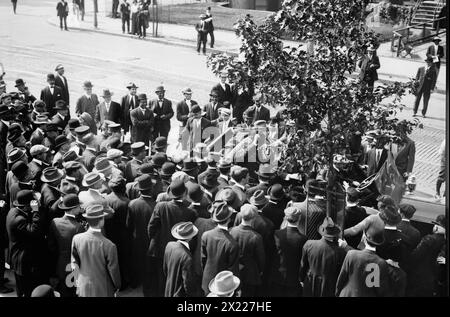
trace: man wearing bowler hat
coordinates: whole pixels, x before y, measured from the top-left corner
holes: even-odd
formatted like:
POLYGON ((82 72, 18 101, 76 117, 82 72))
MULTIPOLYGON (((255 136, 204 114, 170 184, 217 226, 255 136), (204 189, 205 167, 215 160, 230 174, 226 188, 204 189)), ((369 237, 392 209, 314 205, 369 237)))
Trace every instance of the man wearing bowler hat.
POLYGON ((76 234, 73 238, 71 252, 71 262, 72 268, 76 273, 76 279, 77 295, 80 297, 113 297, 121 287, 121 280, 116 246, 101 233, 104 226, 104 219, 107 214, 104 210, 104 206, 100 204, 93 204, 88 207, 83 215, 86 219, 89 225, 87 232, 76 234))
POLYGON ((411 224, 411 219, 414 215, 417 209, 413 205, 404 203, 406 204, 400 204, 399 209, 400 214, 402 218, 401 223, 397 224, 397 228, 401 233, 405 235, 405 241, 408 245, 411 250, 415 249, 419 243, 421 239, 421 235, 420 231, 411 224))
POLYGON ((141 142, 136 142, 131 145, 132 155, 133 155, 133 159, 126 163, 124 175, 127 181, 127 183, 134 182, 136 177, 140 175, 138 169, 142 164, 147 162, 146 155, 147 157, 146 147, 145 143, 141 142))
POLYGON ((70 100, 68 84, 66 77, 64 76, 65 70, 63 65, 62 64, 58 64, 55 68, 55 84, 61 88, 63 93, 62 98, 68 106, 70 104, 70 100))
POLYGON ((33 104, 37 99, 36 97, 31 94, 23 79, 18 78, 15 82, 15 87, 18 89, 20 98, 28 107, 28 109, 31 109, 33 104))
POLYGON ((171 101, 164 97, 165 95, 165 91, 163 86, 158 86, 155 92, 158 98, 153 100, 149 102, 149 107, 153 112, 155 121, 154 122, 153 139, 156 139, 159 135, 167 138, 171 127, 170 124, 170 120, 174 115, 171 101))
MULTIPOLYGON (((336 289, 336 282, 340 272, 342 264, 346 255, 346 250, 338 245, 338 239, 341 231, 339 227, 335 224, 331 218, 327 217, 319 228, 319 233, 322 239, 316 240, 309 240, 304 244, 302 252, 301 265, 299 280, 303 285, 303 297, 334 297, 336 289)), ((304 218, 304 215, 299 216, 304 218)))
POLYGON ((58 189, 61 180, 64 176, 63 171, 58 169, 54 167, 48 167, 43 170, 41 175, 40 180, 43 184, 41 190, 41 200, 44 210, 48 211, 53 204, 61 197, 61 193, 58 189))
POLYGON ((176 223, 188 221, 195 222, 196 216, 194 211, 188 208, 184 201, 186 194, 186 187, 184 182, 180 180, 176 180, 171 183, 168 190, 170 201, 163 201, 157 203, 148 225, 148 234, 150 239, 149 254, 152 258, 152 271, 155 276, 152 280, 152 293, 161 296, 164 294, 165 283, 162 271, 163 259, 164 253, 167 243, 174 240, 170 230, 176 223))
POLYGON ((39 209, 39 205, 32 190, 22 190, 18 192, 17 197, 13 204, 14 207, 9 211, 6 220, 6 227, 9 239, 10 265, 14 273, 16 282, 16 292, 18 297, 30 297, 32 290, 46 280, 43 276, 44 269, 43 264, 43 254, 45 254, 43 247, 44 235, 42 231, 42 215, 39 209))
POLYGON ((77 114, 78 118, 82 113, 86 112, 93 118, 95 118, 95 114, 97 107, 99 103, 97 95, 92 93, 93 84, 89 81, 85 81, 83 84, 83 89, 85 92, 77 101, 76 103, 75 112, 77 114))
POLYGON ((45 135, 46 125, 51 123, 51 122, 47 116, 48 115, 43 115, 39 114, 33 122, 36 127, 34 131, 32 133, 30 137, 30 144, 31 146, 39 144, 42 144, 45 137, 45 135))
POLYGON ((360 69, 359 79, 361 83, 367 86, 371 90, 373 90, 375 81, 378 80, 378 76, 377 71, 380 67, 380 62, 378 57, 376 54, 376 50, 374 46, 370 45, 367 49, 367 54, 358 62, 358 66, 360 69))
POLYGON ((176 115, 177 119, 180 123, 180 134, 186 125, 188 119, 192 116, 191 112, 192 108, 192 106, 198 104, 196 101, 191 99, 192 97, 192 92, 191 88, 185 88, 182 92, 184 96, 184 99, 177 103, 176 108, 176 115))
POLYGON ((131 142, 144 142, 145 145, 148 145, 150 140, 153 140, 153 133, 155 126, 155 118, 152 110, 147 107, 147 98, 146 94, 139 94, 138 98, 140 106, 130 111, 131 125, 131 142))
POLYGON ((126 87, 129 91, 128 95, 123 96, 121 100, 121 106, 123 117, 122 115, 122 120, 120 122, 124 130, 124 133, 127 133, 129 130, 131 125, 130 112, 132 110, 139 106, 139 102, 137 96, 137 90, 138 86, 135 85, 137 84, 130 82, 126 87))
POLYGON ((75 287, 69 287, 66 283, 67 275, 71 272, 70 261, 72 240, 75 235, 85 231, 82 225, 77 219, 82 211, 78 197, 78 194, 66 194, 58 203, 58 208, 64 212, 64 216, 60 218, 55 218, 51 221, 48 239, 49 249, 52 259, 52 267, 54 275, 58 280, 57 289, 63 297, 75 297, 75 287))
POLYGON ((212 209, 212 220, 217 223, 217 227, 204 233, 201 238, 201 262, 203 270, 202 283, 202 288, 206 296, 209 292, 209 283, 216 275, 218 273, 224 270, 229 270, 235 275, 239 275, 239 246, 236 240, 231 235, 228 229, 228 225, 233 212, 226 202, 222 201, 215 201, 211 207, 212 209))
POLYGON ((165 292, 164 297, 193 297, 200 296, 199 288, 196 282, 193 266, 192 253, 189 243, 198 233, 198 229, 194 226, 192 222, 181 222, 173 226, 171 231, 172 235, 178 241, 172 241, 168 243, 165 249, 163 265, 163 271, 166 279, 165 292))
POLYGON ((49 112, 49 116, 52 116, 56 114, 56 112, 54 109, 56 101, 64 99, 63 98, 63 93, 62 89, 58 86, 56 84, 56 79, 54 74, 48 74, 47 76, 47 80, 48 86, 41 90, 40 98, 39 99, 43 101, 45 103, 47 111, 49 112))
MULTIPOLYGON (((368 216, 366 211, 363 207, 359 206, 360 192, 356 188, 352 187, 348 187, 346 190, 346 206, 344 212, 344 217, 343 230, 350 228, 356 225, 362 221, 368 216)), ((362 231, 353 236, 347 236, 346 239, 347 242, 352 248, 357 249, 362 237, 362 231)))
POLYGON ((435 89, 437 78, 437 70, 434 64, 433 57, 428 56, 425 60, 426 66, 419 67, 416 76, 416 82, 415 93, 416 97, 413 112, 413 116, 416 116, 422 96, 423 96, 423 102, 422 115, 425 119, 431 92, 435 89))
POLYGON ((67 125, 70 118, 70 114, 69 109, 65 101, 63 100, 58 100, 55 104, 55 108, 53 109, 57 112, 52 118, 52 123, 56 125, 62 129, 63 130, 65 129, 67 125))
POLYGON ((104 89, 102 97, 105 99, 97 106, 96 113, 94 118, 98 126, 101 127, 106 119, 116 123, 120 123, 122 119, 122 110, 119 104, 111 100, 113 93, 108 89, 104 89))
POLYGON ((267 204, 263 207, 262 211, 262 215, 272 221, 275 229, 279 229, 283 221, 284 216, 284 211, 286 206, 287 200, 286 194, 281 184, 276 183, 269 188, 267 192, 269 196, 269 200, 267 204))
POLYGON ((441 60, 444 56, 444 47, 438 44, 442 41, 441 40, 438 36, 435 36, 432 41, 433 41, 433 44, 428 47, 426 54, 427 57, 429 57, 433 58, 433 64, 435 65, 436 69, 436 77, 438 77, 441 63, 441 60))

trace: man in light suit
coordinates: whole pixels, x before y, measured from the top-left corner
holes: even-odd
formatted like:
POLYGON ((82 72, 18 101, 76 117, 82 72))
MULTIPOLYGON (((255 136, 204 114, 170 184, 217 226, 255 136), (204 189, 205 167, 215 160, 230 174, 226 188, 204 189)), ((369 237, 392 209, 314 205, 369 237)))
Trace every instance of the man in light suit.
POLYGON ((226 101, 230 102, 231 103, 233 99, 233 95, 231 90, 231 86, 227 83, 228 76, 228 72, 223 70, 220 74, 220 82, 213 87, 212 90, 217 91, 218 95, 218 101, 221 105, 222 104, 226 101))
POLYGON ((125 134, 129 131, 131 125, 130 112, 132 110, 139 106, 139 102, 136 94, 138 86, 137 86, 133 83, 129 83, 126 88, 130 91, 129 92, 128 94, 122 97, 121 103, 122 113, 122 120, 120 121, 125 134))
POLYGON ((416 98, 413 112, 414 112, 413 116, 416 116, 418 109, 422 94, 424 99, 423 102, 422 114, 425 119, 431 92, 434 90, 436 84, 437 78, 437 72, 436 68, 433 63, 433 58, 430 56, 428 56, 425 61, 426 61, 427 65, 426 67, 420 67, 417 72, 416 76, 416 80, 418 84, 416 88, 416 98))
POLYGON ((437 78, 439 73, 441 62, 441 60, 444 56, 444 47, 438 44, 442 40, 437 36, 436 35, 433 39, 434 44, 429 46, 427 50, 426 56, 428 57, 432 57, 433 59, 433 64, 435 65, 437 72, 436 71, 436 76, 437 78))
POLYGON ((149 102, 149 108, 153 111, 154 117, 154 121, 153 140, 160 136, 166 137, 167 139, 171 127, 170 124, 170 120, 174 114, 171 101, 164 97, 165 95, 165 91, 163 86, 158 86, 155 92, 159 98, 153 100, 149 102))
POLYGON ((102 126, 105 120, 109 120, 116 123, 120 123, 122 119, 122 110, 119 104, 111 100, 113 93, 109 89, 105 89, 102 96, 104 99, 104 101, 100 103, 97 107, 96 113, 94 118, 99 128, 102 126))
POLYGON ((182 92, 184 96, 184 99, 177 104, 176 109, 176 115, 177 119, 180 123, 180 134, 186 125, 188 119, 189 119, 192 107, 194 105, 198 104, 196 101, 191 99, 192 95, 192 90, 189 88, 185 88, 182 92))
POLYGON ((87 207, 86 211, 83 215, 89 224, 89 228, 87 232, 78 234, 74 236, 72 242, 71 261, 72 269, 78 272, 77 281, 77 295, 80 297, 113 297, 117 291, 121 288, 121 280, 118 261, 117 247, 101 233, 104 226, 104 218, 107 214, 104 210, 104 206, 99 204, 92 204, 87 207))
POLYGON ((65 71, 63 66, 64 65, 58 64, 55 69, 55 84, 61 88, 63 93, 62 98, 66 103, 68 105, 70 105, 70 100, 68 84, 66 77, 65 78, 64 73, 65 71))
POLYGON ((56 80, 55 75, 53 74, 48 74, 47 76, 47 80, 48 86, 41 90, 40 100, 44 101, 45 105, 46 105, 46 109, 50 116, 56 115, 56 111, 54 109, 56 101, 63 99, 63 92, 61 88, 55 84, 56 80))
POLYGON ((139 94, 138 98, 139 102, 139 107, 135 109, 131 110, 130 115, 132 127, 131 128, 131 138, 132 142, 144 142, 145 145, 149 144, 149 141, 154 139, 153 137, 153 133, 155 126, 155 120, 154 116, 153 111, 147 108, 147 99, 146 94, 139 94))
POLYGON ((405 182, 407 180, 413 169, 415 161, 415 154, 416 150, 415 146, 415 142, 405 135, 401 142, 397 144, 393 144, 392 148, 396 166, 398 170, 403 177, 405 182))

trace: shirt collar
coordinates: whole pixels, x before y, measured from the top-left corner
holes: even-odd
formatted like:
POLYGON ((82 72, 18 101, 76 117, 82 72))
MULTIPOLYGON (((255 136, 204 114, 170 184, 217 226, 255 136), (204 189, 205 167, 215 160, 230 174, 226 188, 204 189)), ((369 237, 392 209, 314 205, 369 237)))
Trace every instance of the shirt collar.
POLYGON ((235 182, 234 186, 235 185, 236 186, 244 191, 245 191, 245 187, 239 183, 234 180, 235 182))
POLYGON ((70 181, 75 182, 76 182, 76 178, 75 177, 67 176, 65 178, 70 181))
POLYGON ((35 158, 34 158, 31 160, 39 165, 43 165, 43 162, 42 161, 35 158))
POLYGON ((385 225, 384 229, 389 230, 397 230, 397 227, 395 226, 391 226, 385 225))
POLYGON ((65 212, 65 216, 71 218, 76 219, 76 216, 72 214, 66 213, 65 212))
POLYGON ((228 181, 229 179, 229 177, 227 175, 221 174, 218 176, 228 181))
POLYGON ((100 232, 101 234, 101 229, 89 227, 88 232, 90 231, 91 232, 100 232))
POLYGON ((401 220, 409 223, 410 221, 410 219, 403 219, 401 220))
POLYGON ((365 246, 365 250, 367 250, 371 251, 376 252, 376 248, 371 246, 367 244, 365 246))
POLYGON ((2 119, 1 121, 7 126, 9 127, 10 123, 9 122, 2 119))
POLYGON ((182 240, 178 240, 178 242, 185 246, 189 251, 190 249, 188 242, 182 240))
POLYGON ((63 120, 65 119, 65 116, 61 115, 58 111, 57 115, 63 120))
POLYGON ((287 223, 287 227, 290 227, 297 228, 297 225, 289 223, 287 223))
POLYGON ((197 202, 192 202, 191 205, 194 206, 201 206, 201 203, 197 202))
POLYGON ((220 229, 228 231, 228 227, 225 225, 218 224, 217 227, 220 229))
POLYGON ((93 192, 92 191, 97 193, 101 195, 100 191, 97 189, 89 188, 89 191, 93 192))
POLYGON ((86 147, 86 150, 90 150, 94 152, 96 152, 98 151, 94 148, 90 147, 86 147))
POLYGON ((92 95, 85 94, 85 96, 89 99, 93 98, 92 97, 92 95))

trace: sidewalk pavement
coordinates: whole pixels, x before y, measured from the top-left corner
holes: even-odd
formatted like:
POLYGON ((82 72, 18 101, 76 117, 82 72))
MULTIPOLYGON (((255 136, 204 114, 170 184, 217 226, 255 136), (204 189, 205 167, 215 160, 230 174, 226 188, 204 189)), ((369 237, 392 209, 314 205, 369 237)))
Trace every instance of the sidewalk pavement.
MULTIPOLYGON (((150 41, 163 44, 187 47, 196 50, 197 33, 194 26, 179 24, 158 23, 158 37, 152 37, 152 21, 147 30, 147 39, 140 39, 136 36, 122 33, 121 26, 121 20, 102 16, 98 14, 98 27, 94 28, 93 15, 86 15, 84 21, 78 21, 75 16, 69 14, 68 21, 68 25, 69 29, 101 33, 116 36, 128 37, 132 39, 150 41)), ((410 59, 400 58, 395 57, 395 53, 391 51, 390 43, 383 43, 377 52, 380 57, 381 67, 378 72, 379 76, 379 81, 383 83, 388 83, 396 81, 405 82, 415 76, 418 68, 425 65, 424 61, 418 61, 410 59)), ((239 54, 240 41, 233 31, 215 30, 215 48, 207 48, 207 52, 235 54, 239 54)), ((442 64, 437 84, 437 93, 442 94, 446 94, 446 65, 442 64)), ((59 26, 59 21, 57 17, 52 17, 47 20, 52 25, 59 26)), ((300 43, 292 41, 284 41, 286 45, 293 46, 299 46, 300 43)))

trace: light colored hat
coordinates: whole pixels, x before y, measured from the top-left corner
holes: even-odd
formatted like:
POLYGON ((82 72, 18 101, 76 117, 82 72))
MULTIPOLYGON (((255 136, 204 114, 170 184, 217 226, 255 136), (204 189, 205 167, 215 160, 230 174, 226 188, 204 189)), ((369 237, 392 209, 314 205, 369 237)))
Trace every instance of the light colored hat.
POLYGON ((30 150, 30 155, 34 157, 38 155, 43 153, 47 153, 50 149, 47 147, 41 144, 35 144, 37 145, 33 145, 30 150))
POLYGON ((123 151, 116 149, 111 149, 107 151, 106 157, 108 160, 112 160, 121 157, 123 155, 123 151))
POLYGON ((181 240, 187 240, 193 238, 198 232, 198 230, 196 226, 194 226, 192 222, 182 222, 175 224, 172 228, 171 233, 174 238, 181 240))
POLYGON ((239 286, 240 284, 240 280, 238 277, 234 276, 232 272, 230 271, 223 271, 218 273, 215 277, 209 284, 209 290, 213 293, 217 295, 225 295, 231 293, 236 290, 239 286))
POLYGON ((227 108, 219 108, 219 113, 223 114, 224 115, 230 116, 231 114, 231 110, 227 108))

